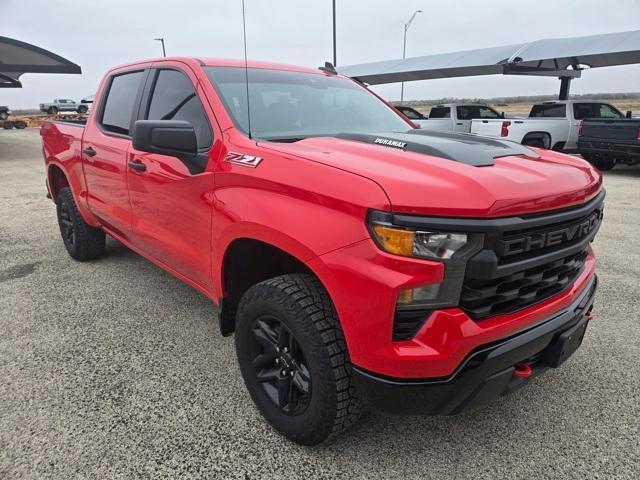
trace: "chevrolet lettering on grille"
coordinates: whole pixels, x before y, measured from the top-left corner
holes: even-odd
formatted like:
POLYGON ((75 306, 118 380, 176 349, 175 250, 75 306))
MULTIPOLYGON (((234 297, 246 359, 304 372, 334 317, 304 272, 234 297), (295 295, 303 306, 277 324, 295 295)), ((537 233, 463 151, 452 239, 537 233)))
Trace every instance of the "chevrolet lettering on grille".
POLYGON ((599 227, 602 217, 602 211, 595 211, 586 218, 564 227, 543 232, 535 232, 531 234, 524 234, 505 239, 499 241, 498 246, 499 253, 503 256, 507 256, 520 254, 553 246, 557 246, 584 238, 593 232, 599 227))

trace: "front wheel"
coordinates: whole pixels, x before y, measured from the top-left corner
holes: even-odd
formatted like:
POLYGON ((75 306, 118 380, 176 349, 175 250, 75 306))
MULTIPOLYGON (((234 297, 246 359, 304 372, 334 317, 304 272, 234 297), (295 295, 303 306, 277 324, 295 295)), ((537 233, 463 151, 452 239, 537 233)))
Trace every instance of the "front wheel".
POLYGON ((304 445, 315 445, 341 432, 356 422, 361 413, 362 407, 352 384, 350 361, 338 319, 328 294, 316 278, 305 274, 289 274, 264 281, 252 287, 244 294, 238 308, 235 343, 240 368, 249 393, 264 417, 280 432, 291 440, 304 445))
POLYGON ((47 112, 51 115, 56 115, 58 113, 58 109, 59 108, 51 106, 53 107, 49 107, 48 111, 47 112))
POLYGON ((85 114, 88 110, 87 106, 81 105, 77 107, 77 113, 81 114, 85 114))
POLYGON ((56 197, 56 207, 59 226, 63 242, 70 256, 80 261, 87 261, 101 256, 105 250, 105 233, 100 229, 91 226, 86 223, 78 210, 70 188, 64 187, 58 193, 56 197))

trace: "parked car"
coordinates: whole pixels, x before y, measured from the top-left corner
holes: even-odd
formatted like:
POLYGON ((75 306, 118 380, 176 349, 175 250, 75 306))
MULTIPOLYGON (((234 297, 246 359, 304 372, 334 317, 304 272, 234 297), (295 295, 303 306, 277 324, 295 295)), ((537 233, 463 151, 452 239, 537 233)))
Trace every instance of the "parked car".
POLYGON ((288 438, 306 445, 317 444, 356 423, 364 403, 390 413, 453 415, 510 392, 550 368, 559 367, 580 346, 589 322, 596 284, 595 259, 591 244, 601 222, 604 194, 601 175, 585 161, 555 152, 532 149, 515 143, 469 135, 412 128, 408 120, 360 84, 327 70, 229 60, 172 58, 131 63, 108 71, 100 85, 93 114, 83 124, 50 120, 41 127, 47 186, 55 205, 63 244, 71 257, 83 262, 105 255, 105 234, 113 237, 197 289, 217 304, 221 334, 234 334, 237 358, 248 392, 266 419, 288 438))
POLYGON ((43 103, 39 105, 40 111, 53 115, 54 115, 60 112, 76 112, 80 114, 85 114, 88 110, 88 106, 84 104, 77 104, 74 100, 68 99, 54 99, 52 103, 43 103))
POLYGON ((0 106, 0 120, 6 120, 9 116, 11 113, 11 112, 7 106, 0 106))
POLYGON ((422 128, 430 130, 441 131, 451 131, 463 133, 470 133, 471 129, 471 123, 473 119, 498 119, 502 118, 501 114, 490 107, 482 104, 446 104, 432 107, 427 119, 421 120, 412 120, 422 128))
POLYGON ((533 105, 528 118, 520 119, 493 119, 473 120, 470 132, 480 135, 511 140, 526 145, 570 153, 577 152, 578 131, 581 121, 588 118, 616 119, 625 117, 617 108, 607 103, 595 100, 583 101, 549 101, 533 105))
POLYGON ((617 163, 634 164, 640 163, 640 119, 626 118, 628 119, 585 119, 579 131, 578 146, 578 152, 587 160, 601 170, 611 170, 617 163))

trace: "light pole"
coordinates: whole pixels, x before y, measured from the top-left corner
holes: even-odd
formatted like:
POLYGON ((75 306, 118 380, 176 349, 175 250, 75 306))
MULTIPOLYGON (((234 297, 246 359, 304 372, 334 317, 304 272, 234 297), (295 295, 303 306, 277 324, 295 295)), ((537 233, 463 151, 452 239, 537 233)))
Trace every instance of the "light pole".
POLYGON ((156 41, 160 41, 162 45, 163 57, 166 57, 166 55, 164 39, 163 37, 159 38, 155 38, 154 40, 156 41))
MULTIPOLYGON (((422 13, 422 10, 416 10, 412 15, 408 21, 408 22, 404 24, 404 29, 403 52, 403 57, 402 55, 403 60, 405 59, 406 55, 406 44, 407 32, 414 19, 418 13, 422 13)), ((404 88, 404 82, 402 82, 401 85, 401 96, 400 103, 403 104, 404 88)))

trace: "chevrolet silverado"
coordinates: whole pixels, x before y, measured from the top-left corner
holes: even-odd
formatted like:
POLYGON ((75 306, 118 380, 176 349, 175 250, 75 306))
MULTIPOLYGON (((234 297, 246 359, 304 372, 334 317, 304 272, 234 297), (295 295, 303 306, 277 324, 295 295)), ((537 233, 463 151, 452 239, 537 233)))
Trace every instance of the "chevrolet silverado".
POLYGON ((596 284, 594 253, 590 245, 601 223, 604 193, 600 173, 581 159, 497 139, 417 129, 393 107, 361 85, 326 68, 314 69, 258 62, 187 58, 165 58, 122 65, 105 74, 95 98, 94 113, 84 122, 47 121, 41 128, 48 191, 55 205, 62 241, 71 258, 90 261, 106 253, 105 234, 113 237, 198 290, 216 304, 221 335, 235 334, 236 355, 247 389, 262 415, 282 434, 304 445, 318 444, 351 426, 367 405, 389 413, 453 415, 496 398, 522 386, 541 373, 559 366, 579 348, 589 322, 596 284))

